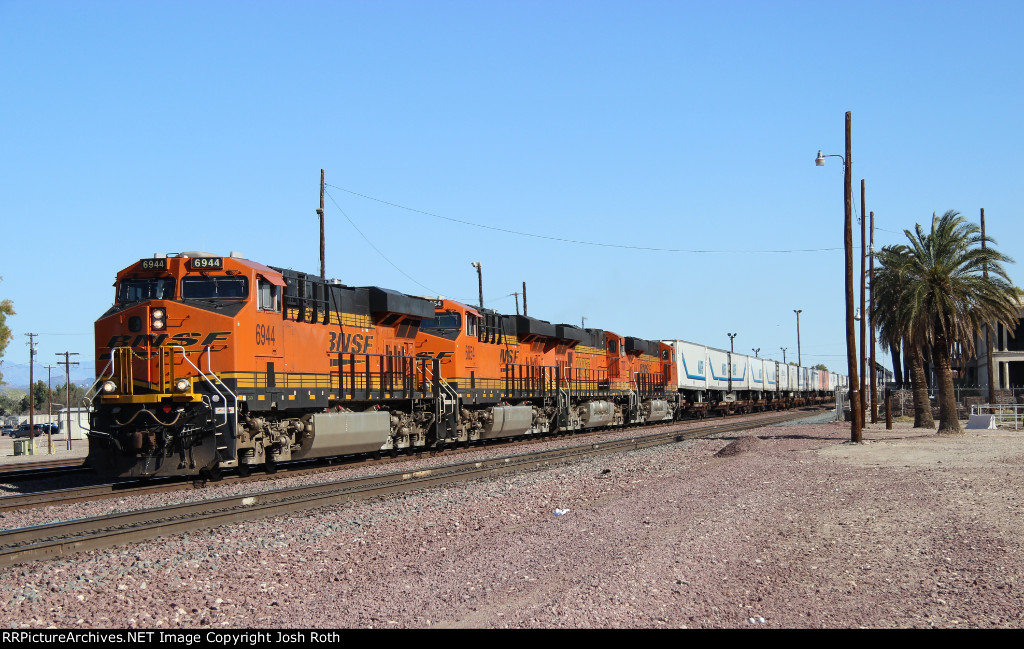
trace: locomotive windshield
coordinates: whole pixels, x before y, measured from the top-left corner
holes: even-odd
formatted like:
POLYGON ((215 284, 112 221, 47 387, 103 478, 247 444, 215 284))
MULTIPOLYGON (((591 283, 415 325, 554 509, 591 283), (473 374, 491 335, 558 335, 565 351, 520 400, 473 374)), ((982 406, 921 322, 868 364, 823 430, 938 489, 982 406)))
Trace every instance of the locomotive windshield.
POLYGON ((451 339, 455 339, 461 330, 462 320, 461 315, 453 311, 447 311, 444 313, 436 314, 434 318, 423 319, 420 325, 420 332, 451 339))
POLYGON ((449 311, 442 314, 437 314, 433 319, 424 319, 421 323, 420 330, 435 329, 450 329, 461 330, 461 315, 453 311, 449 311))
POLYGON ((182 299, 243 299, 248 297, 248 278, 240 276, 208 276, 204 277, 186 277, 181 280, 181 293, 182 299))
POLYGON ((118 301, 123 304, 149 300, 168 300, 173 298, 175 281, 173 277, 157 277, 153 278, 146 278, 126 279, 119 283, 117 297, 118 301))

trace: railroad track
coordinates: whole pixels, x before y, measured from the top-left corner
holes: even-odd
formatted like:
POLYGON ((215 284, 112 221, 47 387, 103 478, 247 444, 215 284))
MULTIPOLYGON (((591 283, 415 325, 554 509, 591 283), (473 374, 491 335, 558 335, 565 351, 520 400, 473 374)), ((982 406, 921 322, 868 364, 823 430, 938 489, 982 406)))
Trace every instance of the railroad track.
POLYGON ((366 499, 425 488, 456 481, 483 478, 506 472, 533 470, 597 455, 629 451, 804 418, 808 413, 790 413, 782 415, 681 430, 672 428, 608 441, 597 441, 567 448, 554 449, 468 462, 458 462, 420 470, 408 470, 361 478, 351 478, 319 484, 283 488, 247 495, 238 495, 167 507, 139 510, 57 523, 0 531, 0 566, 4 566, 137 542, 240 522, 294 513, 350 501, 366 499))
POLYGON ((85 473, 90 470, 83 465, 83 457, 66 459, 38 460, 14 464, 9 464, 0 468, 0 483, 17 482, 50 477, 85 473))
MULTIPOLYGON (((152 481, 122 481, 0 496, 0 512, 71 504, 105 499, 162 493, 195 487, 206 487, 206 479, 182 478, 157 478, 152 481)), ((257 473, 245 478, 235 475, 225 475, 219 483, 228 484, 239 481, 248 482, 278 479, 334 470, 344 466, 355 467, 368 464, 383 465, 390 463, 408 461, 411 455, 401 455, 394 458, 328 459, 285 465, 275 475, 257 473)), ((79 460, 54 460, 50 468, 41 468, 31 476, 41 478, 69 475, 71 473, 57 473, 60 467, 65 467, 64 471, 87 472, 79 460), (69 467, 67 463, 76 463, 69 467)), ((508 443, 511 449, 550 441, 551 437, 525 437, 508 443)), ((443 451, 453 456, 478 450, 478 447, 454 448, 443 451)), ((743 416, 748 423, 753 416, 760 422, 766 415, 762 413, 757 415, 743 416)), ((25 465, 11 465, 19 468, 39 466, 38 462, 25 465)), ((0 482, 4 481, 6 473, 0 471, 0 482)), ((671 422, 668 426, 686 422, 671 422)))

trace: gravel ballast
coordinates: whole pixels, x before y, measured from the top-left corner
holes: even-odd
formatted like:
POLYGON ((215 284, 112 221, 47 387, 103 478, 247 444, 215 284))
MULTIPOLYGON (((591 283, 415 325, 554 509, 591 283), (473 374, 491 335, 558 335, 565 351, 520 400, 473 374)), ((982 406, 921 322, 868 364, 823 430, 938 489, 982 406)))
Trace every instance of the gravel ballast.
MULTIPOLYGON (((679 627, 1024 627, 1024 498, 1024 432, 985 430, 950 438, 898 424, 895 430, 869 425, 861 445, 848 444, 849 424, 818 423, 760 428, 739 436, 688 442, 433 489, 364 503, 349 504, 68 558, 25 564, 0 571, 0 618, 6 628, 119 628, 566 627, 570 628, 679 627)), ((68 512, 24 512, 33 523, 69 517, 68 512)), ((3 528, 25 524, 19 512, 0 519, 3 528)))

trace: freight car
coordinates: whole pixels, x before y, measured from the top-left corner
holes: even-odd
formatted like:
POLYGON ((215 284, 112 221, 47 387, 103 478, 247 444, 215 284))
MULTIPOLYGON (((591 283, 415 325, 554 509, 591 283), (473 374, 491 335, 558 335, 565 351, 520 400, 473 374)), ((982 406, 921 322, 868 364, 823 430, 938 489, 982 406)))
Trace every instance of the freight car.
POLYGON ((115 303, 95 324, 98 377, 86 396, 91 409, 88 464, 103 474, 127 477, 202 475, 214 478, 230 467, 244 474, 259 466, 272 473, 280 462, 312 458, 434 449, 489 440, 674 420, 685 417, 783 408, 828 399, 834 375, 725 352, 679 340, 654 341, 474 307, 451 300, 416 297, 376 287, 350 287, 334 280, 253 262, 234 252, 225 257, 190 251, 142 259, 117 273, 115 303))

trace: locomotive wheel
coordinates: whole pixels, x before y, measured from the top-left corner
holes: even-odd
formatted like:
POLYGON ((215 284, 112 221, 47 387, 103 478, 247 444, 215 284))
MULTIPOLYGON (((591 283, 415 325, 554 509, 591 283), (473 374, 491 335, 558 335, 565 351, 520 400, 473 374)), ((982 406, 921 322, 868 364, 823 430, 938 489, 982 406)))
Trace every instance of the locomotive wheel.
POLYGON ((202 470, 200 473, 205 479, 211 482, 218 482, 223 478, 219 465, 216 464, 209 468, 202 470))
POLYGON ((265 464, 265 472, 268 474, 273 474, 277 472, 277 463, 273 461, 268 460, 265 464))
POLYGON ((245 463, 239 462, 237 469, 238 475, 241 477, 248 477, 251 473, 251 469, 250 465, 245 463))

